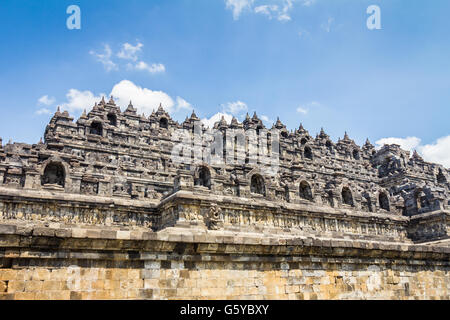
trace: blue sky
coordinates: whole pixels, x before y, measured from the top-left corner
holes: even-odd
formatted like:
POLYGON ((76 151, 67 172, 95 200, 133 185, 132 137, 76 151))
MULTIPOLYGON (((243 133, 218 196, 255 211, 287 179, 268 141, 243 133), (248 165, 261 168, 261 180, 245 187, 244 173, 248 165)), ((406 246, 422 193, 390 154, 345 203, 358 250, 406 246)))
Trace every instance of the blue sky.
POLYGON ((450 80, 449 1, 389 0, 190 0, 152 1, 136 0, 122 1, 4 0, 0 2, 0 96, 0 138, 33 144, 38 141, 57 105, 77 116, 103 94, 116 96, 123 109, 131 98, 140 112, 148 113, 161 102, 169 109, 175 119, 181 120, 194 109, 200 117, 209 119, 219 112, 236 115, 241 121, 245 113, 255 111, 270 124, 278 117, 291 129, 297 128, 301 121, 313 136, 323 128, 335 140, 346 132, 361 145, 367 137, 373 142, 397 142, 407 149, 418 149, 428 161, 436 161, 450 167, 450 135, 449 124, 450 80), (66 8, 75 4, 81 8, 81 30, 68 30, 66 8), (365 11, 372 4, 381 8, 381 30, 369 30, 365 23, 370 15, 365 11))

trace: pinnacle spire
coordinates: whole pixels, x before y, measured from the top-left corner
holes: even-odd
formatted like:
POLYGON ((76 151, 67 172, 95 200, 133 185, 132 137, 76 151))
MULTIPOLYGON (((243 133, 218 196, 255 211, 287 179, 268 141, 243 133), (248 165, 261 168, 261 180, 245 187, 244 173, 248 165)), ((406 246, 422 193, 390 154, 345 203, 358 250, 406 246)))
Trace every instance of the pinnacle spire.
POLYGON ((199 119, 196 114, 194 110, 193 110, 190 118, 194 120, 198 120, 199 119))
POLYGON ((423 161, 423 158, 418 154, 417 150, 414 150, 412 158, 416 160, 423 161))
POLYGON ((349 140, 351 139, 349 137, 347 131, 345 131, 344 140, 348 141, 349 140))

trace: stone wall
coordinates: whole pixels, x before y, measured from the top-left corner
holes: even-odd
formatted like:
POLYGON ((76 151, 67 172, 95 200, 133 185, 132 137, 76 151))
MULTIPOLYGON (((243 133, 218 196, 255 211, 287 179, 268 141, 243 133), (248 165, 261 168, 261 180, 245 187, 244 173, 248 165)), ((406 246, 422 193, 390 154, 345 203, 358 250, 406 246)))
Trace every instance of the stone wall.
POLYGON ((201 125, 200 120, 194 113, 182 123, 175 122, 161 106, 148 117, 138 115, 131 103, 123 112, 111 97, 109 102, 103 100, 74 121, 67 111, 55 113, 45 130, 44 141, 32 145, 0 142, 0 299, 200 299, 204 298, 243 299, 449 299, 450 213, 450 171, 442 166, 426 162, 415 152, 412 156, 397 145, 387 145, 377 151, 369 141, 359 147, 348 135, 334 143, 323 130, 314 138, 302 126, 291 132, 278 119, 270 134, 256 114, 240 123, 234 118, 229 125, 224 118, 214 125, 218 141, 209 141, 212 130, 201 125), (218 153, 218 163, 207 161, 212 154, 189 150, 181 164, 174 158, 179 146, 197 146, 197 132, 202 138, 200 145, 207 150, 217 142, 227 147, 218 153), (267 152, 275 156, 277 170, 270 175, 266 169, 273 164, 262 155, 267 152), (245 139, 239 144, 230 134, 240 131, 245 139), (175 133, 183 129, 188 134, 186 142, 175 133))
POLYGON ((73 228, 53 228, 9 223, 0 226, 0 299, 450 299, 450 265, 449 260, 450 248, 443 246, 395 244, 370 241, 338 240, 334 241, 302 237, 283 238, 279 236, 263 238, 252 235, 226 236, 218 231, 199 232, 187 229, 169 229, 158 232, 139 231, 134 232, 73 228))

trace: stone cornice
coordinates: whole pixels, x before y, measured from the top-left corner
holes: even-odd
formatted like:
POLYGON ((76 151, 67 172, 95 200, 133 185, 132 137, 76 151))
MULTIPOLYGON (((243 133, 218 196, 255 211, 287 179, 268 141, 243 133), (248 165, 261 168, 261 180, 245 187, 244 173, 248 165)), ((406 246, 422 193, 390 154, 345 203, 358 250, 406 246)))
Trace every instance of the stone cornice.
POLYGON ((372 241, 319 239, 302 237, 283 238, 274 236, 263 238, 258 235, 244 234, 225 234, 215 231, 203 233, 183 230, 167 232, 133 231, 110 230, 97 228, 86 229, 74 228, 53 228, 38 226, 23 227, 16 224, 2 224, 0 226, 0 258, 14 259, 27 258, 50 259, 60 259, 64 258, 120 260, 135 259, 143 259, 148 252, 160 254, 195 255, 200 260, 201 254, 218 255, 217 259, 227 259, 231 255, 235 259, 240 260, 238 256, 249 255, 254 257, 252 261, 261 262, 268 256, 271 260, 279 258, 283 260, 289 257, 307 256, 336 257, 342 258, 420 260, 425 262, 439 260, 449 266, 450 247, 435 245, 413 245, 372 241))

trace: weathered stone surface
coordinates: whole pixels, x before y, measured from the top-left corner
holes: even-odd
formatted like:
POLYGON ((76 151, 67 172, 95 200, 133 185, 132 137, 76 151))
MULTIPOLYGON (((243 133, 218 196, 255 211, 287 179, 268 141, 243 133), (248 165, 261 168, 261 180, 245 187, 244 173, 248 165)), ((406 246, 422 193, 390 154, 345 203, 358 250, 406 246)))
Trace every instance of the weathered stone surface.
MULTIPOLYGON (((369 142, 360 147, 346 135, 335 144, 323 130, 314 138, 302 127, 290 133, 279 119, 273 128, 280 129, 279 170, 275 176, 266 176, 261 170, 266 164, 251 164, 185 165, 172 162, 171 152, 175 142, 171 136, 174 131, 182 128, 192 131, 198 118, 194 114, 181 124, 174 121, 161 107, 148 118, 138 116, 131 104, 123 113, 112 99, 107 103, 103 101, 75 122, 67 112, 56 112, 45 131, 45 141, 32 145, 18 143, 0 144, 0 299, 308 299, 449 299, 450 215, 449 171, 440 165, 425 162, 416 153, 411 156, 394 144, 377 151, 369 142)), ((224 132, 232 128, 251 130, 265 128, 256 114, 243 122, 217 123, 215 128, 224 132)))

